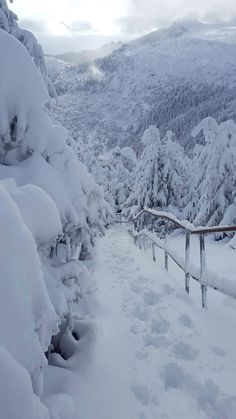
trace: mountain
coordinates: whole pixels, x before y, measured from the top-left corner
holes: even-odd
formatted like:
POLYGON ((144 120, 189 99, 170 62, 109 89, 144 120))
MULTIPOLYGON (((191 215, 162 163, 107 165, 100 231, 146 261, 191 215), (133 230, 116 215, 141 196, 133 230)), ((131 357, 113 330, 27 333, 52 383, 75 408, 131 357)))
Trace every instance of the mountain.
POLYGON ((59 95, 58 103, 53 108, 55 117, 65 124, 73 135, 81 140, 86 141, 88 135, 95 135, 103 144, 139 147, 140 139, 145 129, 151 124, 156 125, 162 134, 167 130, 173 130, 179 142, 189 151, 193 148, 193 140, 190 135, 194 126, 207 116, 211 116, 220 121, 231 118, 236 121, 236 26, 232 24, 207 24, 191 21, 177 21, 169 28, 156 31, 123 45, 107 57, 79 65, 63 65, 53 79, 59 95))
POLYGON ((54 57, 67 63, 74 64, 80 64, 90 62, 100 58, 106 57, 116 50, 120 48, 123 44, 123 43, 119 41, 117 42, 113 42, 106 44, 102 45, 100 48, 88 50, 83 50, 80 52, 68 52, 54 56, 54 57))

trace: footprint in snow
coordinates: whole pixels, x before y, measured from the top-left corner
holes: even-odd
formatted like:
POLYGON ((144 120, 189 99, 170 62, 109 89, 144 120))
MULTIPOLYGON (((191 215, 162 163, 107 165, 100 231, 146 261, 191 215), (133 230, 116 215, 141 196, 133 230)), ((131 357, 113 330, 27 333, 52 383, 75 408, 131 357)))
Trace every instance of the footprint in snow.
POLYGON ((160 302, 161 297, 153 291, 147 291, 149 292, 145 292, 143 296, 143 300, 146 305, 154 305, 160 302))
POLYGON ((130 326, 130 331, 131 333, 136 335, 140 332, 140 328, 139 325, 135 324, 134 324, 130 326))
POLYGON ((169 340, 164 336, 158 335, 159 336, 155 336, 150 334, 145 334, 143 338, 143 343, 144 341, 145 346, 153 346, 157 348, 165 348, 169 346, 170 344, 169 340))
POLYGON ((136 398, 139 402, 141 404, 145 406, 147 406, 150 402, 150 398, 148 389, 145 386, 141 385, 133 385, 132 388, 132 390, 136 398))
POLYGON ((170 363, 163 366, 163 372, 161 375, 161 377, 164 382, 165 388, 168 389, 178 389, 182 390, 184 386, 184 384, 186 380, 186 375, 182 367, 175 363, 170 363))
POLYGON ((170 295, 174 293, 175 290, 168 284, 163 284, 162 286, 162 290, 166 295, 170 295))
POLYGON ((151 329, 152 333, 157 334, 166 334, 168 331, 170 326, 168 322, 165 319, 161 318, 159 319, 152 319, 151 324, 151 329))
POLYGON ((211 349, 217 356, 224 357, 226 355, 226 351, 223 349, 218 347, 212 346, 211 345, 211 349))
POLYGON ((197 402, 199 409, 205 412, 206 416, 216 419, 226 418, 230 419, 235 417, 236 405, 236 396, 225 396, 220 393, 220 388, 211 379, 207 379, 204 383, 199 382, 192 376, 184 371, 182 367, 175 363, 169 363, 164 366, 161 376, 165 386, 166 390, 177 389, 189 394, 197 402))
POLYGON ((149 278, 147 277, 145 277, 141 275, 139 275, 138 279, 137 279, 139 283, 144 284, 146 284, 149 280, 149 278))
POLYGON ((139 307, 141 306, 137 306, 133 309, 132 314, 132 316, 142 321, 147 321, 149 317, 149 313, 147 309, 145 308, 139 307))
POLYGON ((194 361, 198 355, 199 351, 191 346, 190 344, 183 342, 178 342, 172 347, 172 351, 176 357, 176 358, 189 361, 194 361))
POLYGON ((195 328, 193 323, 191 319, 187 314, 184 314, 180 316, 178 320, 181 324, 190 329, 194 329, 195 328))
POLYGON ((142 287, 138 284, 135 282, 134 282, 130 284, 130 290, 135 293, 141 293, 142 291, 142 287))

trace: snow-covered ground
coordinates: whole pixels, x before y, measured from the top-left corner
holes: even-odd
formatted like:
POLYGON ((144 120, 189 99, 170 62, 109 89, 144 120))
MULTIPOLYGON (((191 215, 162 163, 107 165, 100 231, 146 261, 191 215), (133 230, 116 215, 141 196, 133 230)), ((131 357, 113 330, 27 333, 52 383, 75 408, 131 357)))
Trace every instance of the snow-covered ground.
MULTIPOLYGON (((77 370, 65 379, 65 371, 57 369, 52 370, 61 384, 71 389, 71 394, 77 400, 76 419, 174 419, 178 418, 187 419, 233 419, 236 414, 235 378, 236 368, 236 358, 233 320, 225 322, 226 317, 221 321, 222 310, 202 310, 199 300, 195 301, 186 294, 174 271, 175 275, 168 275, 158 264, 154 264, 143 251, 134 246, 132 238, 127 232, 126 227, 115 226, 108 231, 107 235, 97 241, 94 279, 97 284, 97 289, 92 297, 97 301, 93 306, 93 313, 88 317, 95 323, 93 327, 85 322, 88 337, 85 350, 71 361, 71 368, 77 370)), ((224 306, 224 310, 230 319, 230 309, 224 306)), ((57 392, 64 391, 60 387, 57 392)))
MULTIPOLYGON (((236 282, 235 272, 236 270, 236 252, 230 245, 229 241, 219 240, 221 241, 215 241, 212 234, 206 238, 205 244, 206 254, 206 261, 207 269, 219 276, 236 282)), ((228 312, 232 318, 236 321, 236 300, 227 297, 215 291, 208 289, 208 299, 209 311, 215 315, 221 311, 221 316, 226 316, 228 312)), ((181 234, 173 234, 168 238, 168 243, 175 252, 180 256, 184 257, 185 240, 185 236, 181 234)), ((199 237, 195 236, 191 236, 190 251, 190 263, 197 267, 200 267, 200 248, 199 237)), ((176 266, 174 262, 170 261, 169 267, 169 271, 172 276, 174 276, 181 286, 184 287, 184 274, 182 270, 176 266)), ((198 305, 201 305, 201 294, 200 285, 192 279, 190 282, 190 295, 198 305)), ((159 257, 158 261, 164 268, 164 258, 162 250, 157 250, 159 257)))

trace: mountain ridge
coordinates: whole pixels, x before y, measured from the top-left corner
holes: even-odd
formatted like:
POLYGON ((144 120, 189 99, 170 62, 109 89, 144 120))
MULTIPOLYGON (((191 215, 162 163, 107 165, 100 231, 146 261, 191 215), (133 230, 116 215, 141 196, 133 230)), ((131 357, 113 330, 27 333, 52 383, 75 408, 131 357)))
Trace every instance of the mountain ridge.
POLYGON ((236 27, 229 26, 177 21, 169 28, 146 35, 123 45, 109 56, 79 66, 68 66, 61 70, 55 79, 55 86, 60 95, 58 103, 54 108, 55 116, 69 128, 75 136, 86 142, 86 138, 89 134, 87 126, 99 137, 101 142, 112 146, 119 145, 123 146, 130 145, 136 148, 145 129, 151 124, 158 126, 163 133, 169 129, 174 131, 178 140, 188 151, 192 146, 191 131, 200 120, 208 116, 214 116, 219 122, 229 118, 236 119, 236 44, 233 40, 236 33, 236 27), (222 40, 222 33, 228 34, 227 42, 222 40))

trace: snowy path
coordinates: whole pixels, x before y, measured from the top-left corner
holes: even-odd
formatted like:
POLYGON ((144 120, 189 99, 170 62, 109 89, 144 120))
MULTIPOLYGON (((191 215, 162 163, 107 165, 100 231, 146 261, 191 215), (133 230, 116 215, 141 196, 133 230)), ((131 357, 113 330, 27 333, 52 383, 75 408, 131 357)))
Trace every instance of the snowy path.
POLYGON ((98 338, 93 368, 91 370, 95 383, 92 379, 93 393, 92 402, 96 415, 84 419, 132 419, 145 418, 149 419, 166 418, 210 418, 219 419, 236 417, 236 406, 231 406, 233 401, 226 398, 223 393, 234 394, 234 384, 236 375, 235 348, 226 348, 220 344, 220 337, 210 336, 207 326, 208 314, 197 307, 173 279, 149 260, 144 253, 135 247, 125 228, 117 227, 108 232, 106 237, 100 240, 97 246, 95 277, 99 287, 97 298, 104 312, 97 320, 98 324, 102 324, 103 329, 98 338))
POLYGON ((235 381, 236 371, 235 339, 230 348, 221 341, 221 335, 210 332, 213 328, 217 331, 217 318, 213 326, 211 317, 191 300, 177 282, 163 270, 156 265, 141 251, 133 245, 133 241, 124 228, 117 226, 108 231, 106 236, 98 241, 94 277, 98 286, 96 294, 97 306, 95 310, 96 334, 95 342, 91 342, 94 351, 78 361, 78 380, 73 392, 76 396, 78 419, 207 419, 236 419, 235 381), (80 364, 84 359, 84 366, 80 364))

